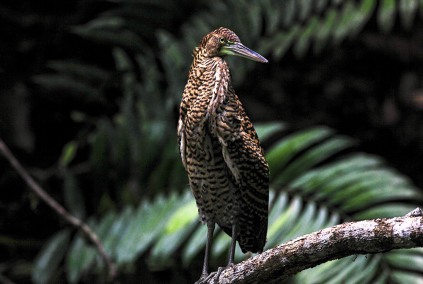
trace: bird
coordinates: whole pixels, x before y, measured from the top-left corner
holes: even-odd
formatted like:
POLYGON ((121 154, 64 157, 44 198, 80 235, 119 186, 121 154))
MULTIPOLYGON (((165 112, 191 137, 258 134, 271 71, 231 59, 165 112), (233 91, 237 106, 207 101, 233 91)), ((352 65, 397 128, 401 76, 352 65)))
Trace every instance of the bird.
POLYGON ((189 180, 189 184, 197 205, 199 216, 203 224, 207 224, 207 238, 202 273, 198 283, 215 275, 209 273, 209 260, 213 237, 216 224, 232 238, 227 267, 233 266, 237 241, 243 253, 261 253, 265 247, 268 221, 269 179, 269 168, 257 134, 239 99, 234 90, 228 64, 225 60, 226 56, 238 56, 263 63, 269 62, 264 57, 242 44, 238 36, 228 28, 221 27, 204 36, 193 52, 193 62, 189 70, 187 83, 183 91, 179 112, 177 131, 181 159, 189 180))

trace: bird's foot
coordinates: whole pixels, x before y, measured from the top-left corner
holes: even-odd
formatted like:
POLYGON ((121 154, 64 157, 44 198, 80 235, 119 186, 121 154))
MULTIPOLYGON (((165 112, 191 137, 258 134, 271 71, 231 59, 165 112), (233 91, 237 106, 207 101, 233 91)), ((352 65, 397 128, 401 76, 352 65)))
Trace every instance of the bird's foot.
POLYGON ((216 277, 214 279, 214 283, 217 284, 220 276, 221 274, 227 267, 218 267, 218 269, 216 273, 216 277))
POLYGON ((208 282, 208 280, 209 280, 215 276, 216 272, 213 272, 209 274, 205 273, 202 274, 199 280, 198 280, 193 284, 203 284, 208 282))
POLYGON ((217 284, 219 283, 219 279, 222 272, 228 268, 232 267, 234 264, 232 263, 225 267, 218 267, 218 270, 207 275, 208 274, 203 274, 197 282, 194 283, 197 284, 202 284, 207 283, 211 280, 213 280, 213 282, 211 283, 217 284))

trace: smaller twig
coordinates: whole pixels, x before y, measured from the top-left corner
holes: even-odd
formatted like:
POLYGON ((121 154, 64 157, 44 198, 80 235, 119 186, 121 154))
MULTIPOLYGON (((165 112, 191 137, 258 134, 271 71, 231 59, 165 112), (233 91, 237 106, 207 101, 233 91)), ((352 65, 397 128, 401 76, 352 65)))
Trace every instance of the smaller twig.
POLYGON ((117 274, 116 266, 107 253, 102 243, 95 232, 85 223, 83 221, 69 213, 66 209, 50 196, 30 175, 15 157, 0 137, 0 151, 26 183, 31 190, 42 200, 69 223, 83 232, 83 233, 94 245, 106 264, 107 265, 110 279, 114 279, 117 274))

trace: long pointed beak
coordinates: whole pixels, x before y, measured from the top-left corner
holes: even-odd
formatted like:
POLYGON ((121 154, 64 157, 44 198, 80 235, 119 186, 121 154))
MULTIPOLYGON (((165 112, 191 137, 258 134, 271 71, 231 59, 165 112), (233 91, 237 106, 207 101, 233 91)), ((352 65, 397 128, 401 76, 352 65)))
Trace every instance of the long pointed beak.
POLYGON ((268 60, 256 52, 252 50, 240 43, 232 43, 222 47, 221 52, 224 55, 231 55, 243 57, 252 60, 263 63, 267 63, 269 61, 268 60))

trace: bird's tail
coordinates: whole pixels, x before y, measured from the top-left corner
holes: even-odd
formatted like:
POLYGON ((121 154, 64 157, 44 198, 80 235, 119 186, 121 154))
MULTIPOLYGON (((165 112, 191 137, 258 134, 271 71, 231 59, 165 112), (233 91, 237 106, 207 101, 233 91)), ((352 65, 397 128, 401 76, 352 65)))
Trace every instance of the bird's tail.
MULTIPOLYGON (((243 253, 251 252, 254 253, 260 253, 262 252, 266 242, 267 229, 268 223, 267 215, 262 214, 258 214, 251 210, 244 209, 240 217, 239 222, 239 230, 238 234, 237 241, 243 253)), ((232 227, 227 227, 221 226, 224 232, 230 236, 232 235, 232 227)))
POLYGON ((268 222, 267 213, 266 215, 258 214, 252 211, 250 212, 245 212, 245 209, 240 219, 240 229, 239 234, 237 240, 243 253, 245 253, 249 251, 255 253, 260 253, 263 251, 266 241, 268 222))

